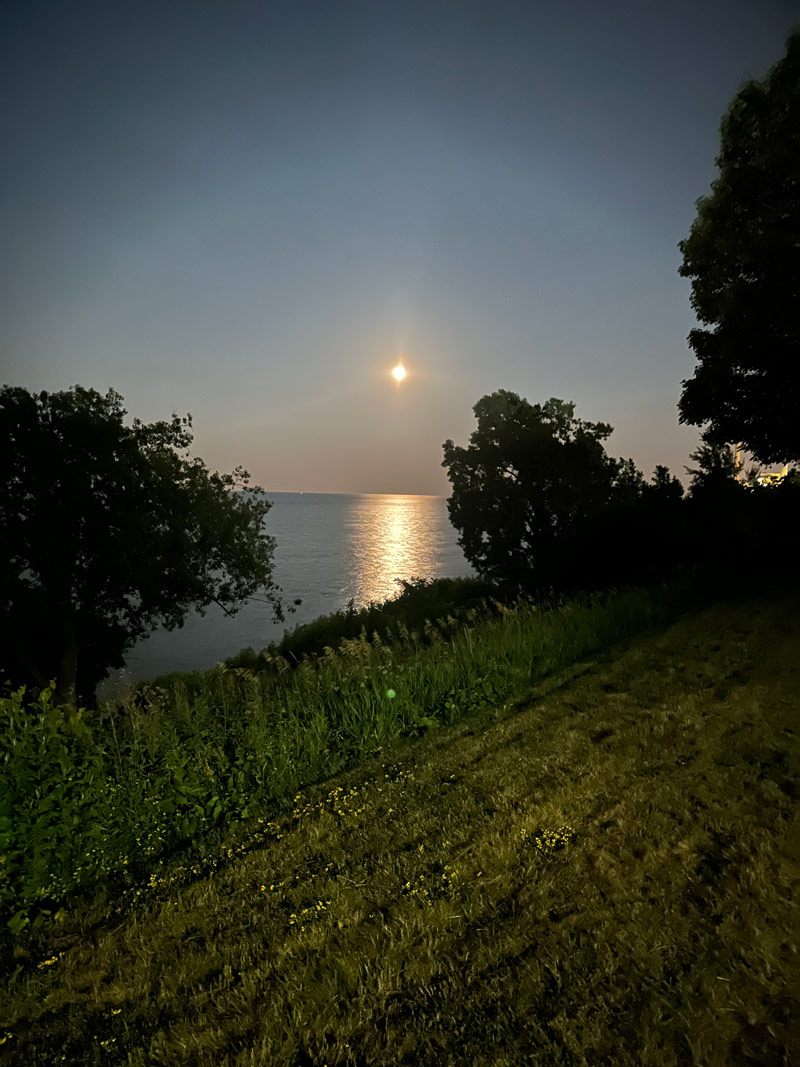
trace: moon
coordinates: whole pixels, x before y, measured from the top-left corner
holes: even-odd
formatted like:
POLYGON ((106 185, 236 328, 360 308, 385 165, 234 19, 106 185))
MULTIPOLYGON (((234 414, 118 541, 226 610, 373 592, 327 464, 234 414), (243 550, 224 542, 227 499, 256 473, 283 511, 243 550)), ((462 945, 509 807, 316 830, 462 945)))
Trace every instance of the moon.
POLYGON ((398 365, 394 367, 391 373, 397 382, 401 382, 405 378, 407 373, 403 365, 399 363, 398 365))

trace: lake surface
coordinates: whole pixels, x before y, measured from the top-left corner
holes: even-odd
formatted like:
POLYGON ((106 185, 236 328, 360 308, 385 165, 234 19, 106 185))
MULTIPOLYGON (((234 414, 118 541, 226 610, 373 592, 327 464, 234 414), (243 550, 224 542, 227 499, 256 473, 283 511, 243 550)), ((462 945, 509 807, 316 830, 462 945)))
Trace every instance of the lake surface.
POLYGON ((107 691, 122 679, 145 680, 167 672, 209 668, 246 647, 260 649, 277 640, 288 629, 343 608, 353 599, 357 607, 392 597, 400 591, 397 579, 469 576, 473 573, 457 543, 457 534, 449 522, 445 498, 429 496, 266 493, 273 504, 264 527, 276 540, 274 580, 282 589, 286 604, 300 597, 304 603, 282 624, 274 623, 269 605, 250 601, 232 619, 212 605, 203 618, 191 612, 181 630, 159 630, 137 645, 128 656, 126 671, 119 672, 102 687, 107 691))

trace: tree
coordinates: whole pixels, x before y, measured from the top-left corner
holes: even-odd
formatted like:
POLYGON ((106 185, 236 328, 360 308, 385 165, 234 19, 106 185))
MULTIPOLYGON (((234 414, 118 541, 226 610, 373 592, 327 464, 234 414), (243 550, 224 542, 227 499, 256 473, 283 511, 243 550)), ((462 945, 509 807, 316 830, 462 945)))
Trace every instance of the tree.
POLYGON ((615 494, 629 496, 640 491, 641 476, 631 461, 612 460, 602 446, 613 430, 605 423, 588 423, 574 417, 575 404, 552 398, 543 405, 533 405, 511 392, 501 390, 480 399, 473 409, 478 425, 466 449, 446 440, 443 463, 454 491, 448 501, 449 515, 467 559, 480 574, 518 586, 553 585, 569 535, 589 516, 598 514, 615 499, 615 494))
POLYGON ((126 650, 157 626, 180 627, 192 607, 201 613, 213 602, 232 615, 256 590, 262 590, 278 619, 283 617, 277 588, 272 581, 274 539, 264 534, 263 523, 270 506, 240 467, 231 474, 211 473, 201 459, 189 456, 191 416, 147 424, 137 419, 126 425, 122 397, 112 389, 105 395, 80 387, 53 394, 6 386, 0 390, 0 536, 6 548, 0 579, 1 680, 45 685, 55 678, 57 700, 74 703, 77 691, 89 699, 109 666, 122 666, 126 650))
POLYGON ((694 559, 712 570, 738 580, 744 575, 760 546, 777 543, 774 535, 769 529, 769 515, 761 506, 764 494, 750 492, 739 479, 743 467, 731 446, 717 443, 708 432, 702 434, 698 448, 689 456, 698 466, 684 469, 692 476, 687 501, 687 522, 691 539, 691 553, 694 559))
POLYGON ((698 464, 697 468, 685 468, 686 472, 692 476, 689 493, 691 497, 705 496, 716 500, 738 496, 742 488, 737 479, 741 466, 737 461, 733 448, 729 445, 717 443, 707 431, 701 437, 701 444, 689 457, 698 464))
POLYGON ((800 460, 800 170, 800 30, 794 30, 787 39, 786 54, 761 81, 748 81, 734 98, 721 124, 721 150, 716 162, 720 172, 709 195, 697 201, 698 213, 688 238, 678 244, 684 259, 678 273, 692 279, 692 306, 700 322, 712 328, 691 330, 688 340, 699 362, 693 377, 685 381, 679 405, 680 422, 701 426, 708 424, 708 432, 717 444, 741 442, 762 463, 800 460))
POLYGON ((678 505, 683 498, 683 487, 678 478, 672 476, 668 468, 662 464, 655 467, 652 482, 644 487, 644 497, 651 506, 669 508, 678 505))
POLYGON ((656 466, 652 482, 647 483, 629 459, 621 462, 610 503, 599 512, 588 515, 568 541, 568 566, 562 571, 560 587, 569 590, 606 589, 613 585, 646 583, 663 577, 683 560, 686 546, 683 488, 678 479, 671 476, 667 466, 656 466))

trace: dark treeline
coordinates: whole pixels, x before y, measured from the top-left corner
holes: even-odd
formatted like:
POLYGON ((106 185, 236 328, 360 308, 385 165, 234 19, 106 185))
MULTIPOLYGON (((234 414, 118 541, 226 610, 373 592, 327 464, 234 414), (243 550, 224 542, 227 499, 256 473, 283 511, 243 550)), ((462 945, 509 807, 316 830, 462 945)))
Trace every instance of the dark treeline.
POLYGON ((667 468, 659 465, 648 483, 632 461, 609 457, 603 444, 613 430, 606 424, 588 424, 575 417, 573 404, 554 399, 536 406, 512 393, 500 391, 481 399, 475 407, 478 425, 465 449, 446 441, 444 463, 454 487, 448 508, 468 560, 506 592, 540 597, 660 581, 676 567, 702 566, 725 571, 733 582, 760 567, 789 569, 796 565, 796 526, 800 511, 800 477, 792 472, 774 484, 760 484, 755 467, 745 477, 730 447, 704 441, 691 457, 696 463, 687 492, 667 468))
POLYGON ((800 518, 800 480, 792 477, 777 487, 747 488, 731 478, 727 484, 695 482, 685 497, 675 500, 644 492, 638 502, 612 509, 577 530, 562 567, 562 574, 569 588, 643 583, 666 574, 675 566, 701 566, 719 574, 726 574, 733 586, 764 572, 782 571, 788 573, 797 570, 796 532, 800 518))

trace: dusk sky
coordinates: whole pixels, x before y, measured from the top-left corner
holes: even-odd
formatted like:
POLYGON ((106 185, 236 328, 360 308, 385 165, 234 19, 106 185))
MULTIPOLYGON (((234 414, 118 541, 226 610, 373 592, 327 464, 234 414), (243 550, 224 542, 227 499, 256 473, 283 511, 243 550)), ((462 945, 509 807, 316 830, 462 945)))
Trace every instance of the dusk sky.
POLYGON ((677 424, 680 384, 695 368, 685 337, 694 324, 678 249, 715 174, 720 119, 745 78, 761 77, 780 56, 800 8, 787 0, 527 3, 360 0, 96 3, 7 0, 0 8, 0 107, 3 157, 0 192, 0 381, 53 392, 76 384, 123 393, 129 413, 147 421, 192 412, 196 452, 215 470, 243 464, 266 490, 448 494, 441 446, 446 437, 464 445, 475 424, 471 408, 482 395, 504 387, 540 403, 552 396, 576 401, 578 417, 612 423, 609 453, 633 458, 649 478, 656 463, 666 463, 682 480, 699 432, 677 424), (399 386, 389 374, 400 359, 409 375, 399 386))

